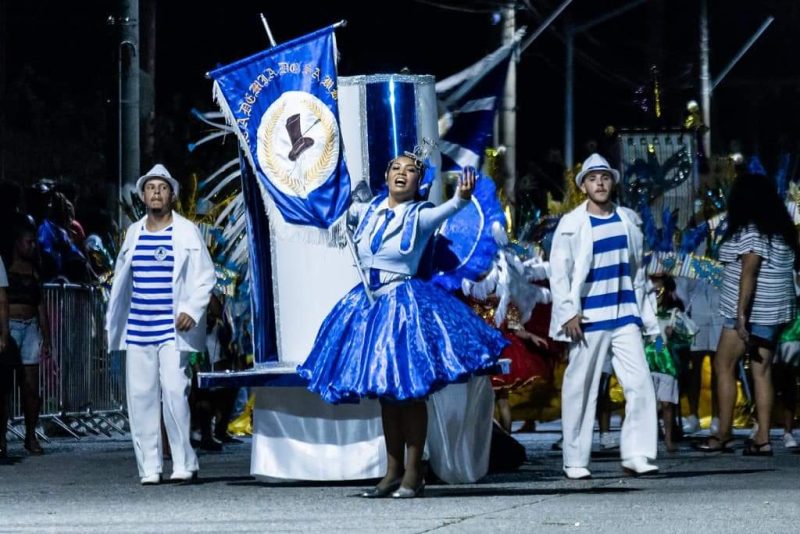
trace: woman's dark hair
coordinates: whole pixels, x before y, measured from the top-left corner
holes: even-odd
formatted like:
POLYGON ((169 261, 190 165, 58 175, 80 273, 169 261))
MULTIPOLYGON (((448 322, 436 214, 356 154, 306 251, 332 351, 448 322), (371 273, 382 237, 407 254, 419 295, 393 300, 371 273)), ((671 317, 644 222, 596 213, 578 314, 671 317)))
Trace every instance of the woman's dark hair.
POLYGON ((419 201, 424 199, 419 192, 419 187, 426 170, 426 166, 424 161, 411 152, 405 151, 404 153, 397 156, 389 161, 385 173, 385 179, 388 180, 389 173, 394 163, 401 157, 405 157, 412 160, 418 172, 417 191, 415 195, 415 200, 419 201))
POLYGON ((391 168, 395 161, 401 157, 405 157, 412 160, 421 178, 425 173, 426 168, 425 163, 422 159, 418 158, 415 154, 407 151, 397 156, 389 161, 385 172, 385 176, 388 180, 388 175, 391 168))
POLYGON ((800 244, 798 240, 798 233, 783 201, 777 191, 775 184, 766 176, 749 173, 745 173, 735 179, 728 197, 727 228, 722 241, 727 241, 741 229, 751 224, 755 226, 759 233, 770 238, 780 236, 793 251, 795 258, 795 267, 800 267, 800 244))
POLYGON ((30 215, 19 213, 13 213, 7 222, 9 225, 9 232, 6 234, 7 238, 0 249, 0 254, 6 267, 10 266, 13 260, 13 256, 17 241, 23 234, 30 233, 37 236, 37 228, 30 215))

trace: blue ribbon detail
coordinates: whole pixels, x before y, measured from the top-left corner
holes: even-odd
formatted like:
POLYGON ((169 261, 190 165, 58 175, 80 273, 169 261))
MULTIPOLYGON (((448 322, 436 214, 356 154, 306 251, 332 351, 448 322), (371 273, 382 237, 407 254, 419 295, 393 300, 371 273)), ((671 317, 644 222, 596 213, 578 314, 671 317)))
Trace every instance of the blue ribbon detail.
POLYGON ((436 167, 432 165, 429 159, 425 159, 425 173, 420 179, 418 189, 418 196, 423 199, 427 199, 429 195, 431 187, 436 178, 436 167))
POLYGON ((375 210, 388 195, 383 194, 375 197, 370 203, 364 215, 360 221, 357 227, 353 238, 354 242, 359 242, 367 226, 367 224, 375 210))
POLYGON ((391 221, 395 217, 395 213, 391 209, 387 209, 384 214, 384 218, 383 222, 374 235, 370 243, 370 248, 373 254, 377 253, 383 240, 384 235, 388 226, 391 221))

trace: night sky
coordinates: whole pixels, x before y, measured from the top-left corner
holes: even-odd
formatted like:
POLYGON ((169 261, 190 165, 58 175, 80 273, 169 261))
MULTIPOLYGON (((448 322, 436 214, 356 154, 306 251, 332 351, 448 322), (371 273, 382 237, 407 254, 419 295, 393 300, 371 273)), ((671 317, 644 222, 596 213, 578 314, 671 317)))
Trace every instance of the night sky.
MULTIPOLYGON (((236 0, 212 3, 157 1, 155 104, 157 121, 155 158, 166 160, 182 170, 201 168, 206 162, 187 152, 186 145, 205 131, 189 114, 190 109, 214 110, 206 71, 267 48, 267 39, 257 13, 265 14, 279 43, 345 18, 350 24, 336 33, 341 54, 340 75, 397 72, 405 66, 415 73, 447 77, 481 58, 499 45, 500 33, 491 13, 500 1, 332 1, 287 2, 236 0)), ((116 2, 99 0, 19 2, 2 0, 4 7, 5 63, 4 81, 5 141, 2 173, 4 178, 29 183, 43 176, 115 181, 116 161, 116 29, 105 21, 116 10, 116 2)), ((604 127, 677 127, 682 123, 686 100, 700 98, 697 38, 698 2, 694 0, 653 0, 576 38, 576 159, 585 157, 584 142, 601 137, 604 127), (664 116, 658 122, 636 102, 637 89, 647 94, 651 87, 650 65, 659 64, 664 116)), ((777 20, 715 91, 712 122, 715 147, 721 153, 736 139, 747 152, 762 152, 769 167, 781 143, 796 146, 800 125, 800 64, 797 60, 800 3, 793 0, 709 0, 713 78, 769 14, 777 20)), ((524 53, 518 65, 518 120, 519 170, 563 145, 564 45, 556 32, 547 32, 524 53)), ((579 24, 625 4, 627 0, 575 0, 564 14, 579 24)), ((518 1, 517 24, 533 28, 559 3, 555 0, 518 1)), ((554 25, 560 32, 564 18, 554 25)))

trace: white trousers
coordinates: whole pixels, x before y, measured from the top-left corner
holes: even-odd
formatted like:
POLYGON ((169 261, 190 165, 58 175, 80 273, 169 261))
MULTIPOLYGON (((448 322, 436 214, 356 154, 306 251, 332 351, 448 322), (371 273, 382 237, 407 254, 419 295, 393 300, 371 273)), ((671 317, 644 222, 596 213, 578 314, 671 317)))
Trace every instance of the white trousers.
POLYGON ((182 473, 198 471, 198 460, 190 442, 190 413, 188 400, 191 384, 191 372, 188 366, 188 353, 177 351, 173 342, 156 346, 128 346, 126 360, 127 405, 132 439, 140 477, 149 476, 162 473, 161 410, 170 447, 174 472, 182 473))
POLYGON ((563 460, 565 467, 589 467, 600 377, 606 357, 611 352, 613 369, 623 389, 626 402, 625 415, 620 438, 620 453, 623 460, 638 457, 655 459, 657 452, 657 410, 654 388, 644 354, 641 330, 635 325, 629 325, 613 330, 584 333, 585 341, 570 344, 569 361, 563 380, 562 394, 563 460))

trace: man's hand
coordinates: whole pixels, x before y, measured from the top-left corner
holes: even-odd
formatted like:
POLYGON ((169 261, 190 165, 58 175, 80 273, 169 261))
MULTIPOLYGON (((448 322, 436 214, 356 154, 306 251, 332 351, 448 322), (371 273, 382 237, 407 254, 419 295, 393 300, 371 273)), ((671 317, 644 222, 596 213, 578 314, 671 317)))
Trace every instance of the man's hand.
POLYGON ((178 330, 183 332, 191 329, 197 324, 192 317, 185 313, 180 313, 177 318, 176 323, 176 327, 178 330))
POLYGON ((458 182, 457 191, 461 199, 468 200, 471 198, 475 185, 476 177, 476 169, 470 166, 464 168, 458 182))
POLYGON ((3 333, 5 334, 0 334, 0 353, 4 352, 6 349, 8 345, 8 333, 3 333))
POLYGON ((580 341, 584 339, 581 322, 585 317, 580 314, 579 313, 563 325, 563 329, 566 335, 574 342, 580 341))

